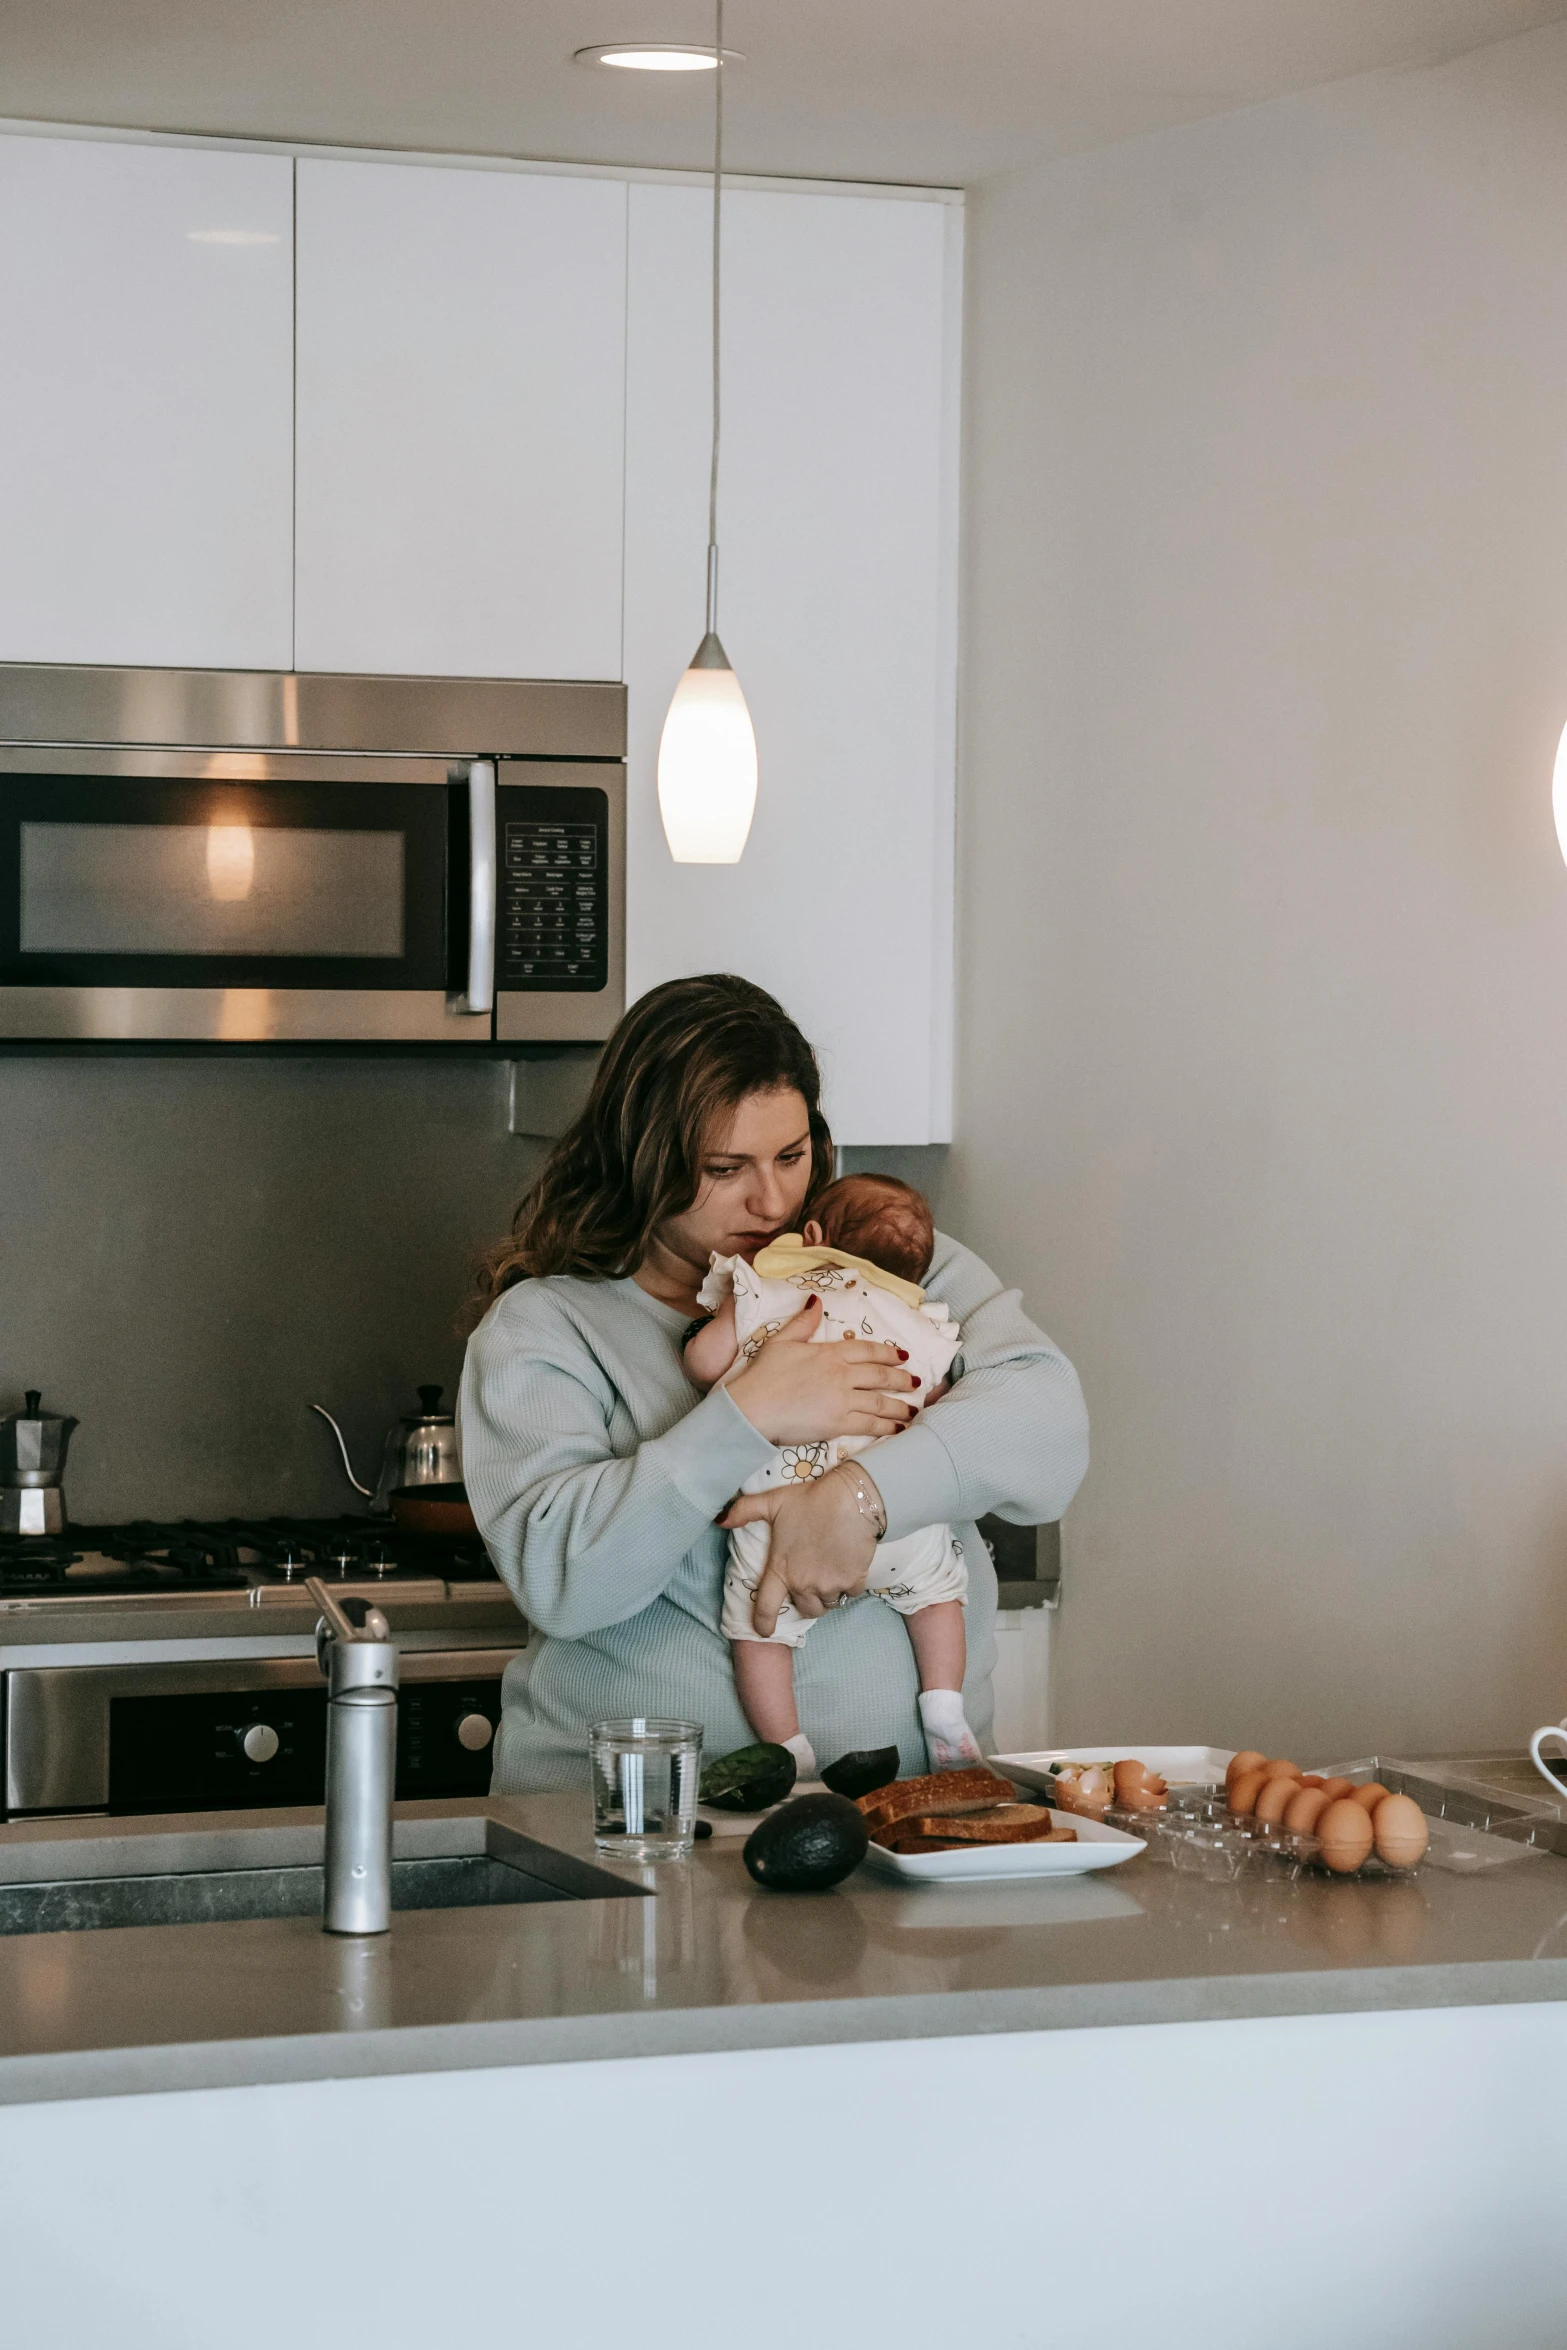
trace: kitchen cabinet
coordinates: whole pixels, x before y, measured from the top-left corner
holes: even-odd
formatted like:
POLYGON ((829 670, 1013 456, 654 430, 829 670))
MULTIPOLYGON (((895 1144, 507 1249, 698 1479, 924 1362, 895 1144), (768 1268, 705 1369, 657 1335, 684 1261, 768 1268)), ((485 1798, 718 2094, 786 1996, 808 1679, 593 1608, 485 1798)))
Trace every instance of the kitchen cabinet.
POLYGON ((298 168, 296 662, 301 669, 606 679, 621 677, 626 185, 615 180, 302 158, 298 168))
POLYGON ((671 692, 703 628, 710 408, 710 195, 702 185, 16 135, 0 139, 4 543, 0 545, 0 660, 626 680, 629 690, 628 993, 693 970, 735 968, 777 992, 819 1047, 838 1139, 875 1148, 940 1142, 950 1134, 957 457, 962 205, 941 195, 731 187, 725 203, 721 630, 757 725, 761 791, 750 843, 738 867, 676 867, 657 816, 656 748, 671 692))
POLYGON ((739 866, 676 866, 663 839, 656 798, 656 749, 670 695, 702 632, 710 413, 710 195, 698 187, 638 183, 630 188, 626 442, 625 675, 629 690, 628 997, 680 973, 735 969, 777 993, 821 1051, 833 1130, 843 1143, 924 1143, 949 1136, 955 650, 957 375, 962 209, 950 201, 733 189, 724 205, 720 633, 749 702, 759 747, 757 818, 739 866))
POLYGON ((23 135, 0 138, 0 515, 0 659, 19 662, 284 667, 291 656, 292 160, 282 156, 23 135))

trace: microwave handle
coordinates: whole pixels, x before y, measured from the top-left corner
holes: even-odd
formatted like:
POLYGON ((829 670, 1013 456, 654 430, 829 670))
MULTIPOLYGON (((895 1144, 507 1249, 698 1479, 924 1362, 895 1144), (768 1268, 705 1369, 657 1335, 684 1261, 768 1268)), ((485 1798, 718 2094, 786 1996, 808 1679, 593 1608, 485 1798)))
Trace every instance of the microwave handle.
POLYGON ((468 766, 470 867, 469 881, 467 985, 456 1008, 471 1013, 490 1013, 494 1008, 497 886, 496 849, 496 769, 494 760, 474 760, 468 766))

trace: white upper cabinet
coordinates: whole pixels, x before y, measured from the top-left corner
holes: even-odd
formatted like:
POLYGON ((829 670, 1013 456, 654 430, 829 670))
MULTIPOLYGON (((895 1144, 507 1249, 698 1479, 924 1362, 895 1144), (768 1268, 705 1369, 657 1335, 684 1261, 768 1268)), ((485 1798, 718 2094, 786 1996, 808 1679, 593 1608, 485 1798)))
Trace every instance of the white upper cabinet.
POLYGON ((663 840, 656 798, 656 749, 669 698, 702 633, 710 411, 710 197, 698 188, 645 183, 630 188, 625 631, 631 726, 628 825, 628 995, 683 973, 733 969, 777 993, 821 1051, 834 1134, 844 1143, 915 1144, 949 1137, 955 653, 955 531, 961 208, 942 202, 735 190, 725 196, 720 633, 750 706, 759 748, 759 797, 750 841, 737 867, 676 866, 663 840))
POLYGON ((286 157, 11 135, 0 139, 0 659, 19 662, 286 668, 291 658, 292 162, 286 157))
POLYGON ((296 663, 299 669, 609 679, 620 678, 627 186, 617 181, 406 165, 304 160, 298 162, 296 663))

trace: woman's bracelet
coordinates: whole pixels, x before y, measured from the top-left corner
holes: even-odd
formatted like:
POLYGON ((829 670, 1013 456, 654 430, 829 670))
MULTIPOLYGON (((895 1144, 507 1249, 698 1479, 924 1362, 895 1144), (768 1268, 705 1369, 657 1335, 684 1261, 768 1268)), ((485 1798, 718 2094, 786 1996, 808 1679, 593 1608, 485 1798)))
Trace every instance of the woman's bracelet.
POLYGON ((887 1533, 887 1516, 880 1495, 872 1482, 850 1462, 840 1462, 837 1471, 847 1479, 854 1494, 857 1510, 872 1526, 874 1539, 879 1542, 887 1533))

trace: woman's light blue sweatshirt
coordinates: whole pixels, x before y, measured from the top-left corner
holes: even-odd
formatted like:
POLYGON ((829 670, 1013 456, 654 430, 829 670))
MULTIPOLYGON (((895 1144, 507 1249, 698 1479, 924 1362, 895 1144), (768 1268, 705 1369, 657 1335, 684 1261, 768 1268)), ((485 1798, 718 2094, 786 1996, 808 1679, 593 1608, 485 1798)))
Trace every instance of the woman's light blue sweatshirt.
MULTIPOLYGON (((464 1473, 475 1516, 497 1566, 534 1628, 529 1648, 507 1671, 493 1785, 501 1793, 585 1786, 587 1729, 594 1720, 640 1713, 702 1722, 709 1757, 751 1741, 719 1623, 727 1538, 712 1523, 772 1449, 721 1388, 700 1400, 684 1374, 680 1346, 689 1318, 626 1279, 600 1282, 554 1275, 514 1285, 491 1308, 469 1343, 458 1408, 464 1473)), ((962 1375, 948 1395, 866 1456, 895 1536, 944 1519, 954 1524, 968 1560, 966 1709, 977 1737, 989 1744, 997 1584, 973 1520, 991 1511, 1017 1524, 1052 1522, 1066 1509, 1088 1465, 1087 1416, 1075 1370, 974 1254, 938 1233, 926 1292, 946 1302, 963 1327, 962 1375)), ((801 1725, 823 1764, 852 1749, 897 1744, 903 1773, 928 1768, 917 1710, 918 1683, 906 1627, 889 1605, 869 1596, 818 1621, 794 1661, 801 1725)))

